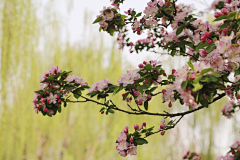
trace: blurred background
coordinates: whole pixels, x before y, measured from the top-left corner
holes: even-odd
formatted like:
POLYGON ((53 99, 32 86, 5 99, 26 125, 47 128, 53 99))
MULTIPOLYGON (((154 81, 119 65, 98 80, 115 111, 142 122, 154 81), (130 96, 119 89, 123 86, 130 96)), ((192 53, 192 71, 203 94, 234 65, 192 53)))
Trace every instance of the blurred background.
MULTIPOLYGON (((133 69, 144 60, 154 59, 161 60, 168 71, 174 68, 180 68, 186 59, 172 58, 167 56, 148 53, 130 54, 127 50, 119 51, 114 38, 102 33, 98 33, 98 25, 92 23, 102 7, 111 5, 108 0, 90 0, 86 1, 80 0, 0 0, 0 57, 1 61, 0 86, 0 160, 94 160, 118 159, 141 160, 146 159, 169 160, 179 160, 187 150, 196 151, 201 155, 203 160, 210 160, 227 152, 229 146, 239 138, 239 112, 230 121, 222 116, 220 111, 227 99, 223 99, 210 107, 187 116, 173 129, 167 132, 162 137, 160 134, 148 137, 149 144, 137 147, 137 156, 120 157, 117 153, 115 140, 124 127, 130 125, 130 131, 133 131, 133 125, 146 122, 148 127, 154 126, 159 127, 161 117, 128 115, 117 112, 113 115, 103 115, 99 113, 100 107, 92 103, 76 104, 70 104, 54 117, 44 117, 40 114, 35 114, 32 105, 34 91, 39 88, 41 75, 53 65, 58 65, 61 70, 73 71, 73 74, 84 78, 90 85, 104 78, 109 78, 111 82, 116 83, 117 79, 128 69, 133 69)), ((149 107, 151 112, 170 111, 166 104, 162 104, 161 96, 152 100, 149 107)), ((147 0, 128 0, 121 10, 124 11, 133 6, 137 11, 142 11, 146 5, 147 0)), ((116 104, 127 110, 126 103, 121 101, 121 93, 113 98, 116 104)), ((187 1, 196 5, 198 9, 204 9, 210 2, 206 3, 202 1, 187 1)), ((171 112, 186 111, 187 107, 174 103, 171 112)))

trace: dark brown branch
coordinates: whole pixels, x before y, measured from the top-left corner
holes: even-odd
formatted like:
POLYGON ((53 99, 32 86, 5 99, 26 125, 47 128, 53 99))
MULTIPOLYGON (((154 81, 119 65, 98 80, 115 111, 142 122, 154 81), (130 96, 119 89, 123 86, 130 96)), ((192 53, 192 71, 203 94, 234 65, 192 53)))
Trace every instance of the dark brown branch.
MULTIPOLYGON (((161 116, 172 117, 183 116, 197 111, 206 107, 203 106, 198 107, 197 109, 191 110, 185 112, 175 113, 163 114, 165 113, 154 113, 143 111, 144 110, 132 112, 125 110, 115 107, 111 108, 112 109, 123 112, 124 113, 136 115, 150 115, 161 116)), ((101 103, 97 101, 93 100, 90 99, 83 96, 80 96, 85 99, 86 99, 86 101, 94 102, 95 103, 103 106, 110 107, 107 104, 101 103)), ((211 104, 216 101, 222 98, 227 94, 225 93, 221 93, 223 94, 219 94, 219 96, 215 98, 214 99, 211 103, 208 104, 211 104)), ((76 101, 72 101, 73 103, 78 102, 76 101)))

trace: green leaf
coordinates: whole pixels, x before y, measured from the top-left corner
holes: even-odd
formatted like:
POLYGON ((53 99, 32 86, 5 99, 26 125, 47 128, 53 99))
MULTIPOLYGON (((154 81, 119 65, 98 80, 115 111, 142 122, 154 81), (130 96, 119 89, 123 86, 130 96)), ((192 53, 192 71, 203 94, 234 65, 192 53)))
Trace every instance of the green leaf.
POLYGON ((221 74, 217 72, 212 72, 214 73, 210 74, 218 78, 222 76, 221 74))
POLYGON ((202 82, 210 82, 210 77, 208 76, 204 76, 199 80, 202 82))
POLYGON ((141 12, 137 14, 136 17, 142 16, 141 15, 142 13, 141 12))
POLYGON ((128 17, 129 16, 123 15, 121 15, 121 18, 124 19, 128 17))
POLYGON ((214 20, 214 22, 217 21, 224 19, 227 19, 228 17, 228 15, 222 15, 220 16, 214 20))
POLYGON ((143 90, 138 84, 137 89, 141 94, 143 94, 143 90))
POLYGON ((108 109, 108 112, 113 114, 115 112, 111 109, 108 109))
POLYGON ((219 79, 212 75, 208 76, 210 77, 210 81, 215 82, 219 81, 217 80, 219 79))
POLYGON ((239 67, 236 71, 235 69, 235 73, 234 76, 239 75, 240 75, 240 69, 239 67))
POLYGON ((134 141, 138 144, 137 145, 149 144, 148 143, 148 141, 142 138, 139 138, 134 141))
POLYGON ((211 68, 207 68, 209 69, 205 69, 200 72, 201 75, 205 75, 204 74, 209 72, 214 70, 211 68))
POLYGON ((113 26, 108 26, 108 28, 106 29, 108 33, 109 33, 112 37, 114 33, 113 26))
POLYGON ((177 29, 176 34, 177 35, 179 35, 183 30, 185 26, 183 25, 182 25, 177 29))
POLYGON ((194 67, 190 59, 188 62, 187 62, 189 67, 193 70, 194 70, 194 67))
POLYGON ((145 110, 148 110, 148 101, 146 101, 145 100, 144 105, 145 110))
POLYGON ((99 27, 99 32, 101 32, 102 28, 102 26, 99 27))
POLYGON ((75 87, 66 87, 66 91, 68 92, 72 91, 75 87))
POLYGON ((50 80, 54 80, 54 74, 50 74, 47 78, 50 80))
POLYGON ((216 48, 215 44, 212 44, 206 48, 207 53, 209 53, 215 49, 216 48))
POLYGON ((169 75, 168 78, 169 80, 174 78, 176 76, 173 75, 169 75))
POLYGON ((123 85, 119 85, 121 86, 116 87, 115 92, 114 90, 113 95, 115 95, 116 94, 124 88, 123 85))
POLYGON ((228 18, 235 16, 238 11, 233 11, 235 12, 231 12, 228 14, 228 18))
POLYGON ((225 22, 227 21, 225 21, 219 28, 219 31, 223 29, 224 28, 226 28, 230 23, 230 21, 225 22))
POLYGON ((183 90, 187 87, 188 81, 188 80, 184 81, 183 81, 181 85, 181 89, 183 90))
POLYGON ((144 69, 148 71, 151 71, 152 67, 151 64, 146 64, 148 65, 144 66, 144 69))
POLYGON ((93 23, 93 24, 97 23, 103 19, 102 17, 98 17, 93 23))
POLYGON ((203 85, 202 84, 198 82, 199 83, 193 83, 194 88, 193 89, 192 88, 193 92, 195 92, 203 88, 203 85))
POLYGON ((196 48, 196 52, 200 51, 198 50, 203 48, 209 45, 205 42, 205 43, 200 42, 197 46, 196 48))
POLYGON ((74 96, 77 100, 80 96, 78 94, 74 94, 74 96))
POLYGON ((197 18, 193 18, 188 21, 191 22, 197 20, 197 18))
POLYGON ((105 107, 102 107, 99 112, 101 112, 105 110, 105 107))
POLYGON ((60 114, 61 112, 61 107, 60 107, 57 109, 60 114))
POLYGON ((136 11, 133 10, 131 13, 131 16, 135 16, 136 15, 136 11))
POLYGON ((68 106, 67 105, 66 101, 64 101, 64 107, 68 106))

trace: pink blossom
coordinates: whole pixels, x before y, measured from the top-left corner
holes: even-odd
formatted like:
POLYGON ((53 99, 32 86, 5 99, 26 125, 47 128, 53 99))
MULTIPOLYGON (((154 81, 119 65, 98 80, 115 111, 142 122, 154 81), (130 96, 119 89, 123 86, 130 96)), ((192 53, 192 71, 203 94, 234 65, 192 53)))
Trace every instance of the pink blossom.
POLYGON ((122 132, 121 132, 118 137, 117 141, 119 142, 122 141, 126 141, 127 137, 126 133, 122 132))
POLYGON ((124 75, 117 80, 117 82, 120 84, 118 85, 123 84, 124 87, 128 85, 129 84, 133 84, 135 80, 139 79, 140 78, 140 74, 138 73, 136 73, 140 70, 138 69, 134 70, 128 70, 126 74, 122 74, 124 75))
POLYGON ((129 143, 123 140, 123 141, 118 142, 117 148, 119 149, 117 150, 127 150, 127 149, 129 145, 129 143))
POLYGON ((57 67, 59 66, 53 65, 55 66, 51 66, 50 70, 48 71, 53 74, 62 73, 62 71, 57 67))
POLYGON ((54 94, 51 92, 47 98, 47 100, 49 100, 50 105, 51 103, 56 104, 57 98, 57 94, 52 95, 54 94))
POLYGON ((108 23, 103 20, 101 21, 99 21, 99 25, 103 28, 105 29, 103 30, 106 30, 108 26, 108 23))
POLYGON ((128 154, 133 155, 137 155, 137 146, 135 146, 132 144, 131 144, 128 149, 128 154))
POLYGON ((127 156, 127 153, 123 150, 119 150, 118 153, 120 156, 125 157, 127 156))
POLYGON ((114 12, 111 10, 110 12, 106 11, 104 16, 103 17, 104 20, 107 21, 111 21, 114 17, 114 12))

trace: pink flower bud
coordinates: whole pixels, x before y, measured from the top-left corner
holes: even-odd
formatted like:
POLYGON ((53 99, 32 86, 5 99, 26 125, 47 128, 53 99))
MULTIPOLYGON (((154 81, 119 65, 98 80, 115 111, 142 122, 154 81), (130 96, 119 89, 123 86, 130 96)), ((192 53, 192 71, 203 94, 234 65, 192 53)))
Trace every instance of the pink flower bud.
POLYGON ((134 129, 136 130, 140 127, 137 125, 138 124, 134 125, 134 129))
POLYGON ((195 75, 193 74, 191 74, 190 77, 190 79, 194 80, 195 79, 195 75))
POLYGON ((143 68, 144 67, 143 64, 139 64, 138 66, 139 68, 143 68))
POLYGON ((135 141, 134 140, 131 136, 130 141, 131 142, 135 141))
POLYGON ((166 132, 163 132, 159 133, 163 136, 165 133, 166 132))
POLYGON ((147 99, 151 99, 151 95, 149 93, 147 96, 147 99))
POLYGON ((122 97, 125 97, 126 96, 125 92, 123 95, 122 93, 122 97))
POLYGON ((172 103, 170 102, 169 101, 168 107, 172 107, 172 103))
POLYGON ((224 15, 228 15, 228 10, 226 8, 222 8, 221 11, 224 15))
POLYGON ((220 12, 215 12, 214 15, 215 18, 217 18, 223 14, 220 12))
POLYGON ((41 98, 41 102, 44 103, 46 100, 46 98, 41 98))
POLYGON ((104 114, 104 111, 101 111, 101 114, 104 114))
POLYGON ((237 99, 240 99, 240 95, 239 96, 238 94, 237 99))
POLYGON ((147 62, 145 61, 143 63, 145 66, 147 62))
POLYGON ((166 91, 164 88, 162 91, 163 95, 166 91))
POLYGON ((225 113, 225 109, 223 107, 221 110, 222 113, 225 113))
POLYGON ((146 126, 146 122, 143 122, 142 126, 146 126))
POLYGON ((206 31, 208 32, 205 32, 204 36, 205 38, 209 38, 211 36, 210 32, 206 31))
POLYGON ((199 53, 202 58, 205 58, 207 55, 207 53, 205 49, 199 49, 199 53))
POLYGON ((140 99, 137 103, 138 105, 142 105, 143 103, 140 99))
POLYGON ((212 42, 211 38, 210 40, 209 38, 207 41, 207 44, 211 44, 212 42))
POLYGON ((46 108, 44 108, 43 111, 46 112, 49 110, 46 108))
POLYGON ((162 125, 160 125, 160 129, 164 129, 165 127, 162 125))
POLYGON ((49 94, 48 90, 47 92, 46 90, 46 94, 49 94))
POLYGON ((170 1, 167 1, 166 4, 168 7, 170 5, 170 1))
POLYGON ((172 74, 173 74, 177 71, 175 69, 172 69, 172 74))
POLYGON ((167 75, 164 71, 163 76, 167 76, 167 75))
POLYGON ((50 115, 53 115, 54 113, 53 109, 52 111, 51 109, 49 112, 50 115))
POLYGON ((206 38, 205 37, 201 37, 201 42, 204 43, 206 42, 206 38))
POLYGON ((57 96, 57 99, 60 99, 60 96, 57 96))
POLYGON ((140 93, 138 91, 134 91, 134 95, 136 96, 140 93))
POLYGON ((146 83, 147 85, 148 81, 146 79, 144 83, 146 83))
POLYGON ((140 23, 144 22, 142 21, 144 20, 140 19, 140 23))
POLYGON ((61 99, 60 100, 59 98, 58 103, 61 103, 61 99))
POLYGON ((128 128, 125 128, 124 131, 124 133, 128 133, 128 128))
POLYGON ((50 102, 50 100, 47 100, 48 105, 50 102))
POLYGON ((232 92, 231 90, 227 90, 226 92, 229 96, 232 92))
POLYGON ((42 95, 39 95, 40 100, 42 97, 42 95))

